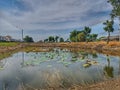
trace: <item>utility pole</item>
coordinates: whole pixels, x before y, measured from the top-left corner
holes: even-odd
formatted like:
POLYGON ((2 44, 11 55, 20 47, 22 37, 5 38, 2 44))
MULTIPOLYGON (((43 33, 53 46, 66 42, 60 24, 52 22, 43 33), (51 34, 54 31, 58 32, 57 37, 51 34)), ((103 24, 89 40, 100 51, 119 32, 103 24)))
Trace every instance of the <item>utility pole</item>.
POLYGON ((22 43, 23 41, 23 28, 22 30, 22 43))

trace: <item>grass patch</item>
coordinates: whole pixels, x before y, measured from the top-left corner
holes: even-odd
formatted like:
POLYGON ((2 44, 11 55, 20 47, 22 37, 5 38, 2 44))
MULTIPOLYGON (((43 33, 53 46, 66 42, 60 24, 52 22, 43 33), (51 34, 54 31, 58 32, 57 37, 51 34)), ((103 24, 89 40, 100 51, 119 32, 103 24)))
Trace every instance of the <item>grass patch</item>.
POLYGON ((11 47, 16 46, 20 43, 14 42, 0 42, 0 46, 9 47, 10 46, 11 47))

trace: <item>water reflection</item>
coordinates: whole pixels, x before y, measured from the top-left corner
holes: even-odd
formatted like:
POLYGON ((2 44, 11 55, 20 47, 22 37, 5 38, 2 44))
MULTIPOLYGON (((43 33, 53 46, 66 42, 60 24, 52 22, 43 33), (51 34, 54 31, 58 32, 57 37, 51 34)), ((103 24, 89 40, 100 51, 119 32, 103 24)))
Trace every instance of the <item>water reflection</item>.
POLYGON ((106 57, 108 65, 105 65, 103 71, 104 69, 104 74, 106 78, 110 78, 108 77, 113 78, 114 77, 113 70, 114 72, 114 68, 110 65, 110 59, 109 55, 106 55, 106 57))
POLYGON ((92 58, 97 58, 99 56, 95 53, 92 53, 92 58))
POLYGON ((53 87, 58 88, 58 87, 67 88, 73 85, 84 84, 89 84, 94 83, 100 81, 104 79, 104 75, 107 79, 112 78, 118 75, 118 73, 120 70, 120 58, 113 56, 106 55, 95 53, 85 52, 81 51, 75 52, 65 49, 53 49, 52 51, 48 52, 30 52, 28 53, 24 52, 20 52, 13 55, 13 56, 3 60, 0 62, 0 66, 4 68, 4 69, 0 71, 0 90, 4 90, 3 88, 5 88, 5 90, 29 90, 48 88, 48 87, 51 88, 53 87), (84 64, 88 64, 91 65, 86 68, 87 67, 84 67, 84 64))
POLYGON ((118 68, 119 66, 118 71, 118 75, 120 75, 120 56, 119 58, 119 64, 118 68))
POLYGON ((24 52, 22 52, 22 58, 21 67, 25 67, 24 62, 25 64, 24 59, 24 52))
POLYGON ((6 60, 2 61, 4 60, 0 60, 0 70, 3 70, 6 63, 6 60))

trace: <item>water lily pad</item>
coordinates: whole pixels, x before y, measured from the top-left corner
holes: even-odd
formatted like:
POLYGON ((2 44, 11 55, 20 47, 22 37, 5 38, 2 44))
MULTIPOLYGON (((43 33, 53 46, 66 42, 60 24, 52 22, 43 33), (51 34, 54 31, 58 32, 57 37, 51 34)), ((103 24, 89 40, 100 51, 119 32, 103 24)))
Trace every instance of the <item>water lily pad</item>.
POLYGON ((48 68, 52 67, 52 65, 47 65, 48 68))
POLYGON ((83 67, 87 68, 85 67, 90 67, 92 65, 88 63, 84 63, 86 64, 83 64, 83 67))

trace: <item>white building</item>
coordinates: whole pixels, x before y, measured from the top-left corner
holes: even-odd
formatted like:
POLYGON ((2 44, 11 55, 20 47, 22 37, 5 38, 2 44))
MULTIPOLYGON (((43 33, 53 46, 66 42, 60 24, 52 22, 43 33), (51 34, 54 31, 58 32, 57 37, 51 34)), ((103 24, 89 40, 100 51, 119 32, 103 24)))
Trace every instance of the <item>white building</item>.
POLYGON ((10 36, 0 36, 0 41, 18 41, 16 40, 11 38, 13 37, 10 36))

